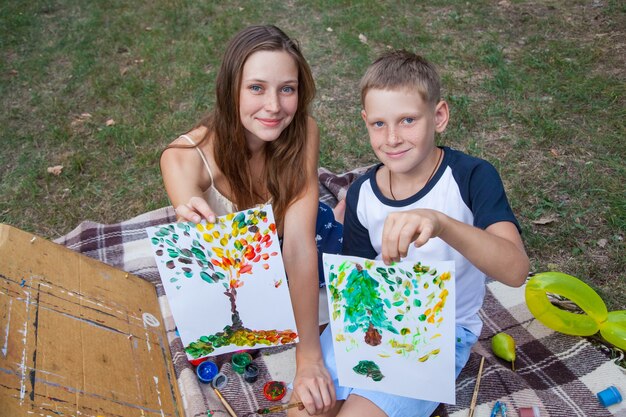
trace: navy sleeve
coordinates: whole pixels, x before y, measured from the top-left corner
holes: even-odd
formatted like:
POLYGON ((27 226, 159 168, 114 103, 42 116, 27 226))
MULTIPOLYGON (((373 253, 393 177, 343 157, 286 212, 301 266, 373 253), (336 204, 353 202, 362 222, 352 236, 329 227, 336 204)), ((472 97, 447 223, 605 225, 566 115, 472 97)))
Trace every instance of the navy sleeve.
POLYGON ((361 186, 366 179, 367 175, 364 175, 352 184, 349 189, 346 196, 346 209, 344 222, 342 255, 356 256, 374 260, 377 254, 370 242, 368 230, 360 222, 358 218, 357 211, 361 186))
POLYGON ((484 229, 492 224, 503 221, 507 221, 513 223, 521 234, 521 229, 517 220, 510 206, 500 177, 496 169, 487 161, 481 160, 470 172, 467 189, 468 193, 468 205, 474 216, 474 226, 484 229))

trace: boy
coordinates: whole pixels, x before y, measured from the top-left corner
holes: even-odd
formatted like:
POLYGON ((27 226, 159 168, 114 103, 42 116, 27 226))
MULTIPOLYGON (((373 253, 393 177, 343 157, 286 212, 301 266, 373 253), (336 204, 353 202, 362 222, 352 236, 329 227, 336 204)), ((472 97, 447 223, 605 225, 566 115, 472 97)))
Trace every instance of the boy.
MULTIPOLYGON (((486 275, 511 286, 522 286, 528 273, 529 263, 520 235, 519 226, 509 205, 498 173, 490 163, 449 148, 435 146, 435 134, 445 130, 449 117, 448 104, 440 99, 440 81, 436 69, 420 56, 404 51, 395 51, 383 55, 370 66, 361 81, 362 117, 367 127, 373 151, 381 162, 352 184, 347 194, 342 254, 382 260, 388 264, 405 258, 409 260, 430 259, 455 261, 456 281, 456 377, 467 362, 472 345, 477 341, 482 325, 478 312, 484 299, 486 275)), ((335 382, 337 404, 329 415, 352 416, 428 417, 438 407, 437 403, 358 389, 338 386, 330 325, 321 337, 326 364, 335 382)))

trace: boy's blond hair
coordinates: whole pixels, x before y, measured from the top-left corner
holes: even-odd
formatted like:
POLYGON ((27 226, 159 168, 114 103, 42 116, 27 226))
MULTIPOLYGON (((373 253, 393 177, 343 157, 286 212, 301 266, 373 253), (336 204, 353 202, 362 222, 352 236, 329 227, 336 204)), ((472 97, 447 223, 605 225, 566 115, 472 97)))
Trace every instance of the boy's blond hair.
POLYGON ((405 50, 396 50, 382 55, 369 66, 359 84, 361 92, 361 102, 363 106, 365 98, 370 89, 392 90, 401 89, 416 89, 424 101, 434 107, 440 100, 440 94, 441 84, 439 75, 435 66, 419 55, 405 50))

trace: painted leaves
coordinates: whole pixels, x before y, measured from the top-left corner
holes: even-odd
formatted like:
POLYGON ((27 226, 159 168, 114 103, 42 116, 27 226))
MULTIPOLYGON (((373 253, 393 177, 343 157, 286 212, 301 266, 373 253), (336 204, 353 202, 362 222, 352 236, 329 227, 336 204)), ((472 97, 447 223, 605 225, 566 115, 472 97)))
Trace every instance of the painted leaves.
MULTIPOLYGON (((441 314, 449 293, 445 286, 452 276, 449 272, 440 273, 434 268, 416 262, 410 269, 396 265, 389 266, 369 260, 359 262, 346 260, 329 266, 329 290, 331 297, 333 321, 343 319, 343 332, 356 335, 362 334, 362 339, 368 346, 378 346, 384 343, 386 349, 378 354, 382 357, 387 357, 392 353, 404 355, 419 351, 419 346, 426 345, 441 335, 435 331, 444 318, 441 314)), ((421 353, 418 359, 424 361, 438 353, 436 348, 425 354, 421 353)), ((337 334, 335 338, 347 340, 345 334, 337 334)))
POLYGON ((157 248, 155 254, 159 257, 164 257, 167 269, 173 270, 175 275, 169 278, 171 282, 177 282, 180 276, 191 278, 193 277, 193 271, 191 265, 195 263, 201 268, 200 277, 207 282, 213 283, 226 276, 221 273, 215 273, 213 265, 209 262, 208 257, 212 256, 211 252, 201 243, 199 235, 195 232, 196 238, 191 241, 191 247, 187 248, 180 247, 179 243, 181 234, 189 238, 193 232, 193 223, 177 223, 162 226, 154 233, 151 242, 153 246, 157 248))
POLYGON ((208 355, 224 353, 243 347, 264 346, 292 343, 298 341, 288 289, 280 284, 286 280, 271 206, 267 205, 218 217, 215 223, 174 223, 146 229, 153 248, 154 254, 169 302, 188 356, 195 359, 208 355), (259 300, 271 301, 272 309, 268 313, 267 308, 259 300))
MULTIPOLYGON (((267 212, 259 209, 251 209, 244 212, 230 214, 218 219, 217 223, 196 224, 196 229, 203 240, 208 243, 213 252, 210 256, 210 264, 229 272, 229 283, 224 287, 239 288, 244 284, 240 277, 245 274, 252 274, 253 264, 260 263, 265 270, 269 269, 269 265, 265 262, 271 257, 279 254, 274 251, 269 253, 262 251, 271 247, 276 230, 275 222, 268 222, 267 212)), ((224 278, 218 274, 218 279, 224 278)), ((216 278, 212 274, 211 279, 216 278)))
POLYGON ((340 385, 441 402, 454 402, 455 266, 454 261, 424 259, 416 263, 404 261, 387 266, 381 261, 349 256, 324 254, 323 260, 330 311, 331 334, 340 385))
POLYGON ((151 239, 152 245, 158 248, 155 252, 158 257, 164 257, 166 267, 174 271, 175 276, 170 278, 170 282, 176 282, 181 277, 192 278, 194 274, 191 264, 201 267, 197 277, 210 284, 221 282, 225 288, 238 288, 243 286, 242 275, 252 273, 254 263, 260 263, 265 270, 270 268, 266 262, 270 256, 277 256, 277 251, 263 252, 263 249, 270 248, 277 230, 274 222, 268 222, 267 212, 259 209, 251 209, 246 211, 219 217, 216 223, 177 223, 160 227, 151 239), (187 237, 192 237, 191 246, 181 247, 179 240, 181 234, 187 237))

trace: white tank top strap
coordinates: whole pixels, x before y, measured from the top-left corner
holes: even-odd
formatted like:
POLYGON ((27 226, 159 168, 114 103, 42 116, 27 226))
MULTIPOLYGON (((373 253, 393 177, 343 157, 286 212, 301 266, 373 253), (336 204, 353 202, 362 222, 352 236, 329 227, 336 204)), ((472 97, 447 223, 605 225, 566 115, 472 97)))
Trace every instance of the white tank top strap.
POLYGON ((195 148, 198 152, 207 170, 210 177, 211 183, 212 184, 214 183, 213 179, 212 172, 208 163, 208 161, 202 150, 198 147, 191 137, 185 134, 179 136, 187 140, 191 145, 195 146, 195 148))

